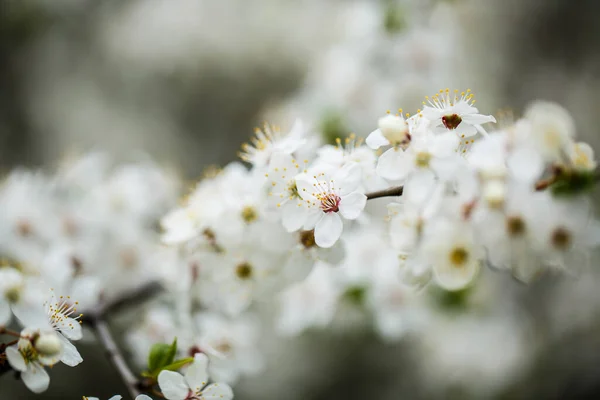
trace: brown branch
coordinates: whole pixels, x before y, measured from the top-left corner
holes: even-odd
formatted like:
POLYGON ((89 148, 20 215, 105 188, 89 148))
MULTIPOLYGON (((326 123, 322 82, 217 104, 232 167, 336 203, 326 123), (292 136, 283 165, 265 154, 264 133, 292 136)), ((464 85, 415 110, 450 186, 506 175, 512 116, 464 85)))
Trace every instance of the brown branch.
POLYGON ((7 327, 1 326, 0 327, 0 334, 11 335, 9 336, 19 337, 21 336, 20 333, 6 328, 7 327))
POLYGON ((106 322, 102 318, 94 320, 92 325, 99 341, 104 348, 107 356, 120 375, 123 382, 126 386, 129 393, 133 399, 140 394, 138 387, 139 381, 138 379, 128 366, 122 353, 115 342, 106 322))
POLYGON ((395 187, 392 187, 384 190, 372 192, 366 194, 368 200, 376 199, 377 198, 388 197, 395 196, 393 197, 401 196, 403 192, 403 186, 399 186, 395 187))
POLYGON ((140 394, 143 387, 143 383, 132 371, 127 364, 124 356, 117 345, 104 318, 110 313, 115 313, 139 304, 155 296, 161 292, 164 288, 157 282, 152 282, 143 285, 131 292, 102 303, 95 309, 85 313, 81 321, 91 326, 94 330, 99 342, 105 350, 107 356, 119 374, 129 393, 133 399, 140 394))

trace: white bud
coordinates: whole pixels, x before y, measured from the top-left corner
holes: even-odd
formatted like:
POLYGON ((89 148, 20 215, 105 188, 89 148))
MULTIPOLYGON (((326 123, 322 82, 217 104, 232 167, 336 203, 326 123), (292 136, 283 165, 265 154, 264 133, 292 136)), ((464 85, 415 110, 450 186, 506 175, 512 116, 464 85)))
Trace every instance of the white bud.
POLYGON ((50 357, 58 355, 62 350, 62 344, 58 336, 54 333, 40 333, 39 337, 35 341, 35 348, 42 356, 50 357))
POLYGON ((504 182, 500 180, 492 180, 485 183, 483 190, 483 197, 487 203, 491 208, 499 208, 503 206, 506 194, 506 187, 504 182))
POLYGON ((575 135, 575 124, 570 114, 562 107, 556 103, 538 101, 532 104, 526 112, 525 116, 531 125, 531 134, 537 148, 547 159, 552 160, 560 157, 561 153, 567 149, 572 142, 572 139, 575 135))
POLYGON ((497 180, 501 180, 505 178, 507 173, 507 167, 503 164, 494 164, 481 169, 479 175, 482 180, 486 181, 497 180))
POLYGON ((408 126, 406 122, 401 116, 397 116, 389 114, 383 117, 378 120, 378 126, 382 133, 382 135, 392 143, 395 144, 401 143, 407 140, 409 133, 408 126))

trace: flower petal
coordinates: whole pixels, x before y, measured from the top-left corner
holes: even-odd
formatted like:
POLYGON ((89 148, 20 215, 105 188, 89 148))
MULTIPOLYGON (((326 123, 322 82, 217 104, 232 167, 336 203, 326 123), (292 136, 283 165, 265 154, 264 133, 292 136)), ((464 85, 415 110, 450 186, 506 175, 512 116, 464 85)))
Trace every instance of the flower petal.
POLYGON ((358 188, 361 182, 362 176, 362 170, 359 164, 354 162, 347 163, 333 174, 332 178, 335 187, 339 189, 340 194, 343 195, 353 192, 358 188))
POLYGON ((26 371, 21 373, 21 378, 24 383, 32 392, 37 393, 42 393, 48 388, 50 379, 48 374, 43 367, 36 363, 31 363, 29 367, 26 371))
POLYGON ((459 290, 465 288, 474 280, 478 273, 480 268, 480 263, 477 261, 472 261, 461 267, 456 267, 447 262, 436 263, 433 268, 437 283, 443 288, 450 291, 459 290))
POLYGON ((171 400, 183 400, 187 397, 189 390, 188 386, 183 376, 176 372, 164 370, 159 373, 158 379, 158 383, 161 390, 166 399, 171 400))
POLYGON ((27 365, 25 360, 19 350, 15 347, 8 347, 5 351, 6 356, 10 365, 16 370, 22 372, 27 370, 27 365))
POLYGON ((306 221, 308 214, 308 210, 303 204, 296 200, 292 200, 283 205, 282 212, 282 223, 287 232, 292 232, 296 231, 302 227, 306 221))
POLYGON ((344 218, 352 220, 357 218, 366 206, 367 198, 363 193, 354 192, 342 197, 339 206, 339 210, 344 218))
POLYGON ((82 329, 80 323, 76 320, 72 318, 68 317, 63 319, 57 324, 60 331, 65 337, 71 340, 80 340, 82 337, 82 329))
POLYGON ((230 400, 234 398, 233 392, 230 386, 224 383, 215 383, 208 386, 202 393, 202 398, 208 400, 230 400))
POLYGON ((194 392, 198 393, 208 382, 208 358, 205 354, 201 353, 197 353, 194 358, 193 362, 188 368, 185 375, 185 379, 188 385, 192 390, 194 392))
MULTIPOLYGON (((112 397, 108 400, 121 400, 122 398, 122 396, 120 395, 116 395, 112 397)), ((139 397, 136 397, 136 400, 139 400, 141 396, 137 396, 139 397)), ((146 395, 141 395, 144 396, 146 395)), ((90 399, 89 397, 88 399, 90 399)))
POLYGON ((403 150, 398 148, 391 148, 382 154, 379 158, 376 169, 377 173, 383 178, 391 180, 400 180, 405 178, 410 171, 410 162, 409 158, 403 150))
POLYGON ((315 242, 319 247, 328 248, 334 245, 340 237, 343 229, 343 224, 340 217, 337 213, 331 212, 324 214, 315 227, 315 242))
POLYGON ((493 116, 489 115, 475 114, 465 114, 461 115, 461 117, 464 122, 471 125, 479 125, 491 122, 495 124, 496 120, 493 116))
POLYGON ((376 129, 376 130, 370 133, 366 139, 365 143, 366 143, 368 147, 375 150, 383 146, 389 145, 390 144, 389 140, 384 137, 380 129, 376 129))
POLYGON ((315 186, 317 182, 315 178, 304 173, 297 175, 295 179, 298 193, 303 200, 307 201, 315 202, 316 200, 313 193, 315 192, 315 186))
MULTIPOLYGON (((136 397, 135 400, 152 400, 152 398, 146 395, 143 394, 136 397)), ((117 399, 115 400, 119 400, 122 398, 120 397, 117 399)), ((111 400, 113 399, 108 399, 111 400)))
POLYGON ((73 367, 81 363, 83 360, 80 354, 75 346, 66 338, 62 335, 59 334, 58 337, 62 344, 63 353, 60 361, 69 366, 73 367))

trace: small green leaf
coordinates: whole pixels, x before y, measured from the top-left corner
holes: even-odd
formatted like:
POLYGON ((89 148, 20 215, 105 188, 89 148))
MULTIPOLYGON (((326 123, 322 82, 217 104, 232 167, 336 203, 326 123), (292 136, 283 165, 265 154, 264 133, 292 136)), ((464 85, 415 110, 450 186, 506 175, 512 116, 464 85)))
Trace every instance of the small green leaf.
POLYGON ((173 363, 177 349, 177 339, 176 337, 171 345, 161 343, 153 345, 150 351, 148 362, 148 367, 149 373, 153 375, 157 371, 159 371, 166 366, 173 363))
POLYGON ((168 365, 163 367, 162 370, 176 371, 180 369, 184 366, 194 361, 194 358, 190 357, 187 358, 179 359, 168 365))
POLYGON ((584 193, 589 191, 595 186, 595 173, 592 171, 582 171, 573 170, 569 171, 565 171, 558 175, 555 182, 550 187, 552 194, 558 197, 572 196, 584 193))

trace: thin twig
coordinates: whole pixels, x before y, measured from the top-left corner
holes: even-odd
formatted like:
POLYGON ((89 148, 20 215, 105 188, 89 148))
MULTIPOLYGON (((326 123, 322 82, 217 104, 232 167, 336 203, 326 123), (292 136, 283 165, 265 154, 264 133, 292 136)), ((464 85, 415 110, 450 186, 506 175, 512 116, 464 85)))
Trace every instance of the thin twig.
POLYGON ((119 373, 121 378, 132 398, 134 398, 140 394, 138 387, 138 380, 125 361, 124 357, 113 338, 106 322, 102 319, 96 319, 92 325, 98 339, 101 344, 105 349, 107 355, 112 363, 119 373))
POLYGON ((19 337, 21 336, 20 333, 6 328, 7 327, 1 326, 0 327, 0 334, 10 335, 12 336, 19 337))
POLYGON ((132 307, 145 301, 161 292, 164 288, 157 282, 150 282, 124 295, 102 303, 98 307, 93 310, 86 312, 82 318, 83 322, 90 325, 94 330, 100 343, 105 350, 107 355, 121 377, 129 392, 133 399, 140 394, 140 381, 128 366, 122 353, 116 343, 111 333, 105 320, 106 315, 110 313, 115 313, 124 309, 132 307))
POLYGON ((401 196, 403 192, 403 186, 398 186, 396 187, 392 187, 384 190, 372 192, 366 194, 368 200, 385 197, 396 196, 394 197, 401 196))

